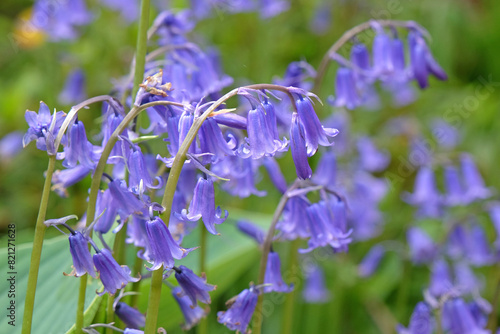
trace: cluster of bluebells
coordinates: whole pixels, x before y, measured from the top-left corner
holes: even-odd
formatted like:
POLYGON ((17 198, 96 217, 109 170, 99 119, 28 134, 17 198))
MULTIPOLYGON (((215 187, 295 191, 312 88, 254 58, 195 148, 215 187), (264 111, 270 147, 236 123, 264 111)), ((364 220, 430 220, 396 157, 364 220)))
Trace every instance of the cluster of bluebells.
MULTIPOLYGON (((114 294, 130 282, 139 281, 128 267, 118 264, 106 242, 106 234, 126 229, 126 242, 139 248, 137 256, 146 262, 148 271, 163 269, 165 281, 173 273, 177 282, 171 291, 185 318, 183 329, 190 329, 207 315, 208 309, 198 304, 211 304, 210 292, 217 287, 208 283, 204 274, 197 275, 189 268, 175 263, 197 249, 184 246, 184 239, 201 221, 209 234, 219 235, 217 226, 225 222, 229 213, 215 204, 215 186, 236 197, 265 196, 266 192, 259 189, 260 172, 265 170, 274 186, 287 200, 276 224, 277 235, 271 235, 248 222, 239 222, 237 227, 263 247, 270 238, 274 242, 301 239, 305 241, 299 252, 306 259, 315 248, 327 249, 330 253, 346 252, 353 241, 373 238, 380 233, 383 217, 378 207, 387 190, 386 183, 376 176, 388 167, 391 158, 368 135, 356 136, 349 134, 349 118, 340 107, 355 108, 373 99, 373 83, 378 80, 399 99, 410 91, 409 82, 414 79, 422 89, 426 87, 429 73, 443 80, 447 77, 434 60, 420 30, 409 25, 408 42, 410 65, 406 66, 404 46, 396 34, 391 38, 382 27, 374 23, 376 32, 371 61, 366 46, 358 43, 353 47, 351 62, 335 56, 342 66, 338 71, 333 105, 338 112, 322 123, 314 110, 320 99, 308 90, 312 87, 308 79, 316 76, 314 68, 303 61, 290 64, 283 78, 276 79, 276 85, 259 85, 238 88, 235 93, 242 100, 236 111, 219 107, 204 121, 186 153, 187 158, 177 183, 168 222, 161 218, 166 208, 155 202, 159 191, 163 191, 171 168, 193 126, 222 95, 222 90, 232 84, 232 78, 223 73, 216 49, 203 49, 188 39, 187 34, 195 27, 196 21, 220 9, 229 12, 260 11, 262 17, 273 16, 289 8, 287 1, 193 1, 191 10, 177 12, 163 11, 154 21, 148 37, 160 47, 147 55, 144 81, 135 97, 125 99, 133 87, 129 76, 117 81, 114 96, 103 103, 100 133, 92 143, 82 121, 70 112, 51 111, 42 101, 38 112, 26 111, 29 128, 23 139, 23 145, 35 140, 38 148, 61 161, 62 169, 54 171, 51 189, 61 196, 68 196, 70 187, 93 174, 105 148, 130 109, 152 102, 172 102, 146 108, 147 121, 139 126, 131 126, 122 131, 107 160, 108 172, 97 198, 94 222, 83 230, 73 229, 66 222, 69 217, 46 221, 46 225, 67 228, 75 276, 89 275, 102 281, 104 293, 114 294), (290 150, 296 173, 296 181, 286 180, 277 161, 290 150), (161 154, 151 153, 146 141, 158 137, 163 139, 165 148, 161 154), (64 121, 69 122, 68 131, 61 136, 62 151, 57 151, 56 139, 64 121), (319 152, 321 156, 315 168, 311 168, 309 159, 319 152), (317 201, 310 200, 309 192, 318 192, 317 201), (94 239, 89 236, 92 229, 95 233, 94 239)), ((291 292, 294 286, 283 279, 279 254, 272 248, 268 255, 263 285, 251 285, 227 303, 228 309, 217 313, 217 320, 232 330, 246 333, 260 294, 291 292)), ((488 189, 479 186, 480 177, 469 157, 461 159, 464 178, 470 192, 465 198, 446 200, 436 192, 435 202, 429 203, 432 171, 427 170, 414 194, 407 198, 424 215, 442 215, 444 205, 464 205, 489 196, 488 189)), ((82 1, 67 1, 67 5, 80 9, 78 18, 67 14, 70 10, 66 5, 47 7, 47 1, 38 1, 34 15, 50 7, 43 29, 55 39, 72 38, 76 36, 75 26, 86 24, 92 17, 82 1)), ((306 273, 303 295, 306 302, 326 302, 329 296, 320 266, 312 266, 306 273)), ((411 251, 420 262, 444 263, 432 241, 422 242, 426 235, 415 227, 409 245, 422 248, 411 251)), ((145 322, 143 313, 117 299, 114 308, 131 333, 139 333, 145 322)), ((82 72, 74 71, 60 97, 63 103, 75 103, 84 97, 82 72)), ((127 20, 134 21, 135 1, 126 1, 122 4, 107 0, 102 3, 120 11, 127 20)), ((472 227, 474 237, 467 242, 477 243, 484 233, 472 227)), ((456 225, 450 235, 456 238, 465 237, 456 225)), ((456 196, 458 190, 452 185, 450 191, 456 196)), ((476 253, 477 261, 483 261, 482 254, 476 253)), ((449 290, 433 297, 437 300, 449 290)), ((468 252, 457 250, 458 257, 468 252)))

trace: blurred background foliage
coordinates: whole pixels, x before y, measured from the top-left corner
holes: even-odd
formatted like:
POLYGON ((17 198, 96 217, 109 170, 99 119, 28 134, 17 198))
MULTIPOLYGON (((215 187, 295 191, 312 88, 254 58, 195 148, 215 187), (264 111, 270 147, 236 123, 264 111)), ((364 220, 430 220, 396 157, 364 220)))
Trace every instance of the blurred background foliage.
MULTIPOLYGON (((459 149, 473 155, 488 185, 500 188, 497 168, 499 164, 500 122, 499 114, 500 92, 500 2, 493 0, 425 0, 417 1, 395 0, 346 1, 338 0, 330 2, 331 23, 320 35, 311 30, 311 20, 321 1, 291 0, 291 10, 264 22, 254 13, 234 14, 221 13, 199 23, 192 33, 192 38, 204 47, 212 45, 220 50, 224 71, 235 79, 235 84, 270 82, 277 76, 282 76, 289 62, 304 59, 316 68, 326 51, 348 28, 371 19, 415 20, 426 28, 433 38, 430 46, 435 57, 450 76, 447 82, 432 81, 429 89, 420 92, 417 101, 402 108, 394 108, 386 100, 378 112, 352 111, 355 131, 373 136, 379 146, 389 149, 392 155, 391 167, 384 173, 396 173, 401 161, 408 155, 408 142, 390 136, 382 125, 393 116, 409 116, 415 129, 428 129, 431 121, 455 114, 455 124, 464 134, 459 149), (458 112, 467 97, 474 96, 485 80, 491 82, 491 91, 466 117, 458 112)), ((86 89, 88 96, 110 94, 113 81, 127 74, 134 51, 137 28, 134 24, 127 25, 117 13, 99 8, 98 1, 88 1, 96 17, 92 24, 80 28, 81 37, 75 41, 52 43, 39 32, 23 32, 22 20, 28 17, 32 1, 0 1, 0 137, 14 130, 25 131, 24 110, 37 110, 40 99, 58 110, 68 111, 70 106, 59 104, 57 99, 68 73, 75 67, 82 67, 87 78, 86 89)), ((337 333, 391 333, 397 321, 406 324, 414 306, 422 297, 421 293, 428 281, 429 269, 407 266, 393 253, 383 261, 379 274, 367 280, 357 278, 356 265, 374 242, 386 239, 405 239, 405 231, 413 218, 412 209, 400 200, 400 191, 412 189, 414 175, 393 186, 382 206, 386 219, 385 232, 376 240, 352 245, 348 254, 336 254, 325 266, 333 298, 331 304, 321 305, 296 304, 295 318, 291 320, 297 333, 318 331, 326 325, 337 333)), ((29 240, 37 212, 43 181, 43 173, 47 165, 46 152, 38 151, 32 143, 16 156, 0 160, 0 233, 12 222, 17 224, 20 241, 29 240)), ((69 188, 70 196, 66 200, 52 194, 47 217, 52 218, 85 211, 88 181, 69 188)), ((278 200, 278 192, 262 182, 259 189, 268 189, 270 197, 263 200, 255 197, 239 200, 220 193, 218 201, 224 209, 237 208, 271 214, 278 200)), ((234 285, 224 286, 213 303, 210 324, 211 332, 225 333, 230 331, 215 324, 215 310, 225 309, 223 303, 257 277, 257 266, 251 266, 234 279, 234 285)), ((280 303, 276 303, 272 317, 264 323, 265 332, 274 334, 280 325, 280 303)), ((91 137, 99 131, 91 125, 101 111, 94 107, 80 117, 86 124, 91 137)), ((320 95, 323 100, 333 92, 334 70, 329 70, 320 95)), ((288 180, 293 178, 294 168, 283 168, 288 180)), ((185 1, 171 1, 174 7, 185 7, 185 1)), ((487 286, 484 296, 491 296, 494 286, 487 286)), ((288 245, 279 245, 286 252, 288 245)), ((58 234, 49 230, 49 236, 58 234)))

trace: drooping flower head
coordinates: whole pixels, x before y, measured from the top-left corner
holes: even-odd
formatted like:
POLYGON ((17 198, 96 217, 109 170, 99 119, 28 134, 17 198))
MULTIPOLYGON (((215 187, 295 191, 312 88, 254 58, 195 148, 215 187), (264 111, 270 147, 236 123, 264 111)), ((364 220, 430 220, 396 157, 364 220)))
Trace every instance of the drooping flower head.
POLYGON ((404 328, 402 325, 398 325, 397 332, 398 330, 398 334, 432 334, 434 331, 435 325, 433 316, 430 307, 426 304, 420 301, 416 306, 411 316, 410 321, 408 328, 404 328))
POLYGON ((192 305, 191 307, 195 307, 197 305, 197 301, 207 304, 211 304, 211 299, 208 291, 216 290, 216 286, 212 285, 206 283, 207 279, 204 273, 200 277, 194 274, 192 270, 182 265, 179 267, 174 267, 175 272, 175 276, 178 282, 182 289, 181 296, 186 295, 190 298, 192 305))
POLYGON ((134 308, 123 302, 118 302, 114 307, 115 314, 123 321, 127 328, 135 329, 139 329, 145 326, 145 315, 141 312, 135 308, 134 308))
POLYGON ((376 245, 371 248, 367 255, 362 260, 358 267, 358 272, 361 277, 367 277, 371 276, 375 272, 379 265, 386 251, 382 245, 376 245))
POLYGON ((264 284, 268 284, 270 285, 263 288, 264 293, 268 293, 273 291, 280 292, 289 292, 293 290, 293 284, 288 285, 283 281, 281 273, 281 264, 279 254, 275 252, 271 251, 268 256, 267 265, 264 280, 264 284))
POLYGON ((223 324, 231 330, 237 330, 243 333, 248 333, 247 328, 255 309, 257 303, 259 291, 255 286, 250 286, 250 288, 242 291, 239 295, 235 297, 234 302, 232 301, 225 304, 230 308, 226 311, 220 311, 217 313, 218 319, 217 317, 218 322, 223 324))
POLYGON ((315 265, 305 271, 305 276, 306 276, 304 288, 302 292, 302 296, 307 303, 326 303, 330 298, 330 293, 326 286, 325 281, 323 270, 318 266, 315 265))
POLYGON ((185 319, 185 323, 181 327, 182 329, 187 331, 197 324, 201 319, 201 318, 205 317, 209 310, 208 308, 204 309, 197 305, 193 308, 192 303, 188 295, 183 295, 181 287, 176 287, 172 289, 172 294, 174 298, 178 304, 185 319))
POLYGON ((139 278, 135 278, 130 275, 131 273, 130 269, 126 266, 120 266, 114 258, 109 250, 104 248, 104 249, 98 251, 96 247, 96 252, 93 256, 94 265, 99 273, 99 277, 104 286, 104 290, 97 294, 102 295, 107 292, 112 295, 116 294, 116 290, 125 287, 130 282, 135 282, 139 281, 139 278))

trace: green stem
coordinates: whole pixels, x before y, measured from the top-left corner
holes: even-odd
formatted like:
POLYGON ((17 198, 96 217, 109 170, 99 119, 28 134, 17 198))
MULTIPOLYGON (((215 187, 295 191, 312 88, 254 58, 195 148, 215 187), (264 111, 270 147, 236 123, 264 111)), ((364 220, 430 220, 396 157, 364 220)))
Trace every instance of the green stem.
POLYGON ((146 323, 144 333, 147 334, 156 334, 157 329, 157 321, 159 310, 159 305, 160 303, 163 273, 163 266, 157 270, 153 271, 152 276, 149 297, 146 318, 146 323))
POLYGON ((388 26, 410 28, 416 29, 425 36, 429 36, 428 32, 423 27, 412 21, 383 20, 372 21, 365 22, 345 32, 330 48, 326 53, 321 61, 317 71, 312 92, 318 94, 325 74, 331 61, 331 57, 346 43, 356 36, 358 34, 368 29, 372 28, 373 23, 377 23, 382 26, 388 26))
MULTIPOLYGON (((270 251, 275 232, 275 228, 278 221, 289 199, 288 193, 295 189, 299 186, 299 180, 296 180, 285 193, 281 198, 275 211, 273 217, 272 221, 265 239, 262 248, 262 254, 260 264, 259 274, 258 281, 258 286, 264 283, 266 269, 268 256, 270 251)), ((260 334, 262 330, 263 314, 263 294, 261 293, 258 297, 258 301, 255 310, 254 314, 258 315, 254 318, 253 327, 253 334, 260 334)))
MULTIPOLYGON (((114 300, 114 296, 113 296, 109 294, 107 296, 107 302, 106 319, 106 323, 110 323, 114 322, 114 310, 113 306, 114 300)), ((107 327, 105 330, 105 333, 108 334, 113 334, 114 332, 112 328, 107 327)))
MULTIPOLYGON (((200 272, 202 273, 206 273, 206 265, 207 245, 207 236, 208 232, 203 223, 203 222, 200 221, 201 234, 200 237, 200 272)), ((205 317, 200 320, 200 321, 197 327, 197 333, 200 334, 208 334, 208 319, 205 317)))
MULTIPOLYGON (((287 294, 284 306, 283 318, 282 325, 282 329, 281 333, 286 334, 291 334, 293 326, 293 317, 295 301, 295 293, 300 287, 295 285, 293 290, 287 294)), ((293 273, 297 272, 298 264, 298 250, 300 242, 300 239, 296 239, 291 242, 290 248, 289 259, 288 272, 293 273)), ((318 332, 310 329, 312 333, 318 332)))
POLYGON ((44 223, 49 199, 52 176, 55 169, 56 157, 54 154, 53 156, 49 156, 49 160, 44 185, 42 192, 41 201, 35 227, 35 233, 33 243, 30 266, 28 276, 28 283, 26 293, 22 330, 22 334, 27 334, 31 333, 32 320, 33 316, 35 296, 42 249, 44 236, 46 228, 44 223))
POLYGON ((88 276, 87 274, 84 275, 80 277, 80 282, 78 298, 77 311, 75 325, 76 334, 83 334, 82 328, 84 327, 84 311, 85 307, 84 307, 87 284, 88 276))

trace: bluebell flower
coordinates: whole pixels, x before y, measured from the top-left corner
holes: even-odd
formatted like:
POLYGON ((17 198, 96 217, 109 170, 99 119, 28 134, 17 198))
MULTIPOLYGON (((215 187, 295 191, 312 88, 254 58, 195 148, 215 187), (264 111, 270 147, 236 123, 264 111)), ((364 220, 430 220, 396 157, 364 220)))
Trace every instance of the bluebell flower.
POLYGON ((108 7, 111 9, 119 11, 122 17, 128 22, 132 22, 136 20, 139 12, 139 5, 138 1, 134 0, 102 0, 103 5, 108 7))
POLYGON ((68 168, 72 168, 76 166, 78 162, 82 165, 89 168, 94 168, 95 163, 93 159, 93 148, 92 144, 88 141, 85 129, 83 122, 76 119, 73 125, 69 129, 68 140, 68 144, 64 148, 65 158, 63 162, 63 166, 68 168))
POLYGON ((125 181, 117 179, 109 183, 108 186, 111 195, 116 202, 118 206, 118 212, 123 220, 133 213, 140 213, 145 206, 143 202, 137 198, 137 196, 130 191, 128 189, 125 181))
POLYGON ((444 304, 443 315, 443 328, 449 330, 449 333, 454 334, 470 333, 473 334, 488 334, 491 332, 489 330, 485 330, 478 326, 466 303, 460 298, 456 298, 448 301, 444 304))
POLYGON ((306 211, 310 204, 307 199, 299 196, 296 196, 289 199, 285 207, 282 218, 277 224, 276 228, 281 232, 279 236, 290 241, 298 238, 307 238, 310 234, 308 224, 303 223, 308 221, 307 211, 306 211))
POLYGON ((237 330, 243 333, 248 333, 247 328, 251 319, 257 303, 259 291, 253 286, 248 289, 244 289, 235 299, 230 305, 228 311, 219 311, 217 314, 217 321, 223 324, 231 330, 237 330))
POLYGON ((163 182, 160 176, 156 177, 157 185, 154 185, 155 182, 151 176, 146 164, 146 160, 140 148, 136 144, 135 147, 131 148, 129 154, 127 158, 127 165, 129 173, 129 188, 135 193, 139 193, 141 184, 148 189, 158 189, 163 186, 163 182))
POLYGON ((354 77, 353 71, 348 68, 342 67, 337 70, 335 84, 335 96, 333 100, 333 106, 338 107, 345 107, 350 110, 354 109, 361 104, 361 99, 357 91, 356 84, 354 77))
POLYGON ((69 235, 70 252, 73 260, 73 264, 74 270, 72 275, 78 277, 83 275, 87 273, 96 279, 96 273, 90 252, 87 237, 78 231, 75 231, 69 235))
POLYGON ((330 27, 332 23, 332 4, 326 1, 324 2, 319 2, 315 7, 313 16, 310 21, 309 26, 312 32, 318 35, 326 33, 330 27))
POLYGON ((215 208, 215 195, 213 183, 210 179, 205 179, 200 177, 194 191, 194 195, 189 207, 189 212, 184 209, 181 213, 182 219, 188 221, 198 221, 201 217, 208 231, 213 234, 218 234, 215 228, 215 224, 220 224, 226 220, 228 215, 227 209, 225 210, 225 214, 222 218, 222 211, 219 207, 215 208))
POLYGON ((197 301, 207 304, 211 304, 211 298, 207 291, 212 291, 216 289, 216 286, 205 283, 207 281, 205 273, 202 273, 200 277, 194 274, 192 270, 182 265, 179 267, 174 267, 175 273, 175 277, 179 284, 182 289, 181 295, 178 296, 187 295, 190 299, 192 304, 190 305, 194 308, 197 304, 197 301))
POLYGON ((433 261, 438 252, 437 246, 429 236, 423 231, 417 227, 410 227, 407 231, 407 241, 410 249, 410 253, 411 259, 414 263, 418 264, 427 263, 433 261))
POLYGON ((392 53, 392 41, 390 37, 381 29, 380 29, 375 37, 373 41, 373 68, 377 76, 389 75, 393 73, 394 67, 392 53))
MULTIPOLYGON (((106 120, 103 124, 103 137, 101 145, 104 148, 112 134, 123 120, 124 116, 120 113, 115 111, 110 111, 107 116, 106 120)), ((111 151, 107 162, 110 164, 114 164, 123 162, 123 159, 126 155, 126 148, 128 148, 129 144, 127 141, 121 140, 114 145, 111 151)), ((124 136, 128 138, 128 130, 124 130, 120 135, 124 136)))
POLYGON ((466 256, 470 263, 476 266, 483 266, 491 264, 495 261, 494 256, 490 248, 484 229, 478 224, 474 224, 471 229, 467 234, 467 243, 465 246, 465 252, 466 256))
POLYGON ((322 270, 319 266, 315 265, 305 271, 305 281, 304 288, 302 292, 302 296, 304 300, 308 303, 325 303, 329 301, 330 297, 330 292, 327 288, 325 284, 324 274, 322 270))
POLYGON ((23 149, 23 134, 19 131, 13 131, 0 139, 0 159, 4 160, 12 158, 23 149))
POLYGON ((102 295, 107 292, 112 295, 114 295, 117 289, 121 289, 129 282, 135 282, 139 281, 139 278, 135 278, 130 275, 131 271, 127 266, 120 266, 113 257, 110 251, 104 248, 95 254, 93 256, 94 265, 99 273, 99 277, 104 286, 104 290, 98 295, 102 295))
POLYGON ((441 209, 442 201, 437 189, 433 171, 428 167, 421 167, 418 172, 415 181, 414 194, 405 194, 403 198, 406 202, 417 207, 420 216, 434 218, 441 216, 441 209))
POLYGON ((145 326, 145 315, 137 309, 130 306, 123 302, 117 302, 114 308, 115 313, 124 323, 127 328, 134 329, 139 329, 145 326))
POLYGON ((432 312, 429 306, 423 302, 419 302, 416 306, 411 316, 408 328, 404 328, 402 325, 398 325, 397 330, 398 334, 433 334, 435 327, 435 322, 433 317, 432 312))
POLYGON ((366 256, 362 260, 358 267, 358 272, 359 276, 364 277, 371 277, 378 267, 380 262, 383 257, 385 253, 385 248, 381 245, 374 245, 370 250, 366 256))
POLYGON ((247 118, 244 117, 240 115, 233 113, 222 113, 224 114, 219 114, 212 117, 211 118, 215 120, 218 124, 224 125, 232 128, 246 130, 247 128, 247 118))
POLYGON ((453 285, 448 265, 445 260, 441 259, 437 259, 434 263, 432 267, 430 283, 429 287, 429 291, 434 298, 439 298, 444 295, 448 293, 453 289, 453 285))
POLYGON ((446 149, 451 149, 455 148, 461 139, 461 135, 456 127, 452 126, 447 122, 441 119, 433 120, 432 127, 432 134, 440 146, 446 149))
POLYGON ((225 158, 227 156, 231 156, 235 155, 234 149, 236 148, 237 140, 231 135, 228 136, 228 140, 224 139, 222 132, 217 123, 213 118, 207 118, 203 123, 200 129, 199 134, 199 138, 201 153, 209 153, 211 156, 208 162, 214 163, 225 158))
POLYGON ((55 154, 54 142, 61 126, 64 120, 65 115, 63 111, 55 112, 52 116, 48 107, 44 102, 40 102, 40 106, 38 114, 33 111, 27 110, 25 114, 25 119, 29 126, 28 130, 23 138, 23 146, 28 145, 32 140, 36 140, 36 145, 38 149, 47 151, 51 155, 55 154))
POLYGON ((193 248, 189 249, 185 249, 179 246, 179 245, 173 238, 168 228, 165 224, 159 217, 155 217, 155 218, 146 222, 146 230, 151 253, 150 255, 153 266, 149 270, 158 270, 162 265, 166 268, 172 268, 174 265, 174 259, 183 259, 190 251, 194 250, 193 248))
POLYGON ((445 166, 444 171, 444 177, 446 192, 445 199, 445 203, 448 205, 453 206, 466 204, 467 200, 462 184, 458 169, 453 166, 445 166))
POLYGON ((326 187, 331 188, 336 185, 337 167, 337 162, 336 155, 330 151, 325 151, 321 156, 319 161, 315 172, 312 178, 313 182, 317 184, 322 185, 326 187))
POLYGON ((390 155, 386 152, 381 151, 377 149, 371 139, 367 137, 360 137, 357 142, 357 147, 359 154, 361 165, 364 170, 371 172, 379 172, 385 169, 388 165, 390 161, 390 155))
POLYGON ((252 159, 242 159, 237 156, 230 156, 212 166, 211 171, 229 180, 222 184, 222 189, 234 196, 245 198, 251 195, 259 196, 264 196, 267 192, 256 189, 256 183, 259 177, 258 169, 261 161, 252 159))
POLYGON ((78 103, 82 101, 86 98, 85 87, 85 75, 81 69, 75 69, 68 74, 63 91, 59 94, 58 99, 62 104, 68 105, 72 105, 78 103))
POLYGON ((468 293, 472 293, 479 290, 481 288, 481 284, 470 267, 464 262, 460 260, 460 262, 455 263, 454 267, 455 279, 455 285, 458 290, 463 294, 468 293))
POLYGON ((264 280, 264 284, 270 284, 262 289, 264 293, 269 293, 273 291, 278 292, 283 292, 287 293, 293 290, 293 284, 288 285, 283 281, 281 273, 281 264, 279 254, 275 252, 271 251, 268 255, 267 263, 264 280))
POLYGON ((143 248, 137 252, 137 256, 142 259, 148 261, 152 261, 152 252, 147 233, 146 226, 149 219, 147 219, 149 212, 144 212, 144 215, 132 215, 131 219, 127 223, 127 233, 128 237, 126 240, 127 243, 132 244, 139 248, 143 248))
POLYGON ((498 202, 494 202, 490 205, 489 210, 489 215, 495 229, 497 236, 497 240, 500 240, 500 203, 498 202))
POLYGON ((491 191, 485 186, 484 181, 475 164, 472 158, 468 154, 463 154, 460 159, 461 163, 461 167, 463 175, 464 183, 466 190, 465 196, 466 196, 469 202, 483 199, 491 197, 491 191))
POLYGON ((118 211, 118 207, 117 202, 113 197, 109 188, 103 192, 99 192, 98 195, 96 205, 96 218, 100 216, 100 217, 96 222, 93 229, 97 232, 101 234, 107 233, 115 222, 118 211))
MULTIPOLYGON (((312 156, 317 151, 318 145, 325 146, 332 146, 327 137, 335 137, 338 133, 338 129, 326 128, 322 126, 316 113, 312 105, 310 98, 301 94, 295 94, 296 96, 295 100, 299 121, 303 126, 308 156, 312 156)), ((292 127, 294 121, 292 116, 292 127)))
POLYGON ((269 177, 271 181, 278 190, 283 194, 286 192, 287 188, 287 183, 280 169, 279 165, 275 159, 270 157, 265 157, 262 162, 264 166, 268 173, 269 177))
POLYGON ((296 61, 289 64, 282 79, 275 79, 274 82, 279 85, 287 87, 296 87, 301 88, 306 90, 311 88, 311 83, 306 80, 316 77, 316 72, 314 68, 309 64, 305 61, 296 61))
POLYGON ((68 197, 67 188, 81 181, 90 173, 92 169, 80 164, 75 167, 67 169, 61 170, 56 170, 52 177, 52 190, 56 192, 59 196, 64 197, 68 197))
POLYGON ((412 73, 421 89, 428 87, 428 75, 431 74, 440 80, 447 80, 447 76, 444 71, 434 59, 424 39, 419 32, 411 30, 408 36, 408 43, 410 51, 410 56, 412 73))
POLYGON ((232 78, 222 73, 220 69, 219 58, 218 54, 213 48, 208 55, 200 50, 195 50, 198 52, 194 52, 194 65, 196 70, 191 72, 191 76, 195 90, 199 93, 192 96, 193 100, 197 100, 214 93, 220 92, 223 88, 232 84, 233 80, 232 78))
POLYGON ((178 304, 184 317, 185 321, 181 328, 186 331, 190 329, 198 323, 202 318, 206 316, 208 312, 208 308, 204 309, 198 306, 193 307, 189 296, 182 294, 182 289, 179 287, 174 287, 172 290, 172 294, 174 298, 178 304))
POLYGON ((237 228, 242 232, 253 239, 259 244, 263 243, 265 239, 265 234, 263 230, 261 228, 254 224, 250 222, 244 221, 238 221, 237 224, 237 228))
POLYGON ((292 118, 292 122, 290 132, 290 144, 291 148, 292 156, 296 169, 297 176, 301 179, 309 179, 312 175, 312 171, 307 160, 308 158, 305 135, 304 127, 300 121, 299 123, 299 117, 297 113, 293 113, 292 118))
POLYGON ((290 5, 289 1, 285 0, 259 0, 259 4, 258 6, 260 17, 263 19, 267 19, 275 16, 289 9, 290 5))

